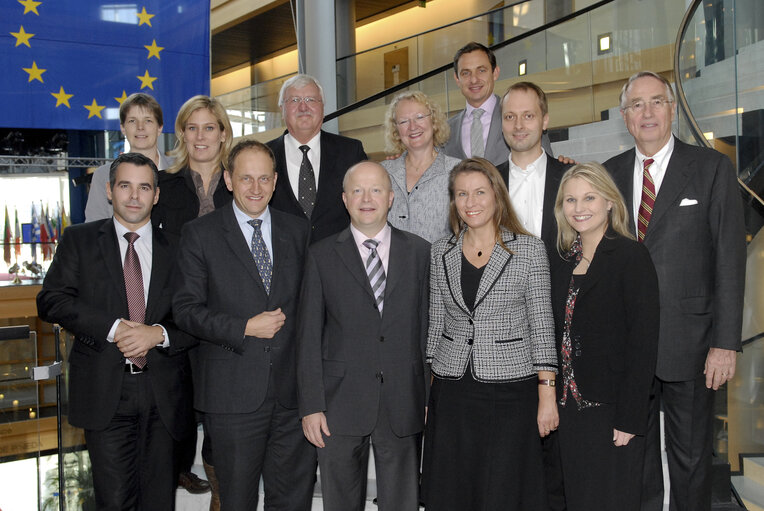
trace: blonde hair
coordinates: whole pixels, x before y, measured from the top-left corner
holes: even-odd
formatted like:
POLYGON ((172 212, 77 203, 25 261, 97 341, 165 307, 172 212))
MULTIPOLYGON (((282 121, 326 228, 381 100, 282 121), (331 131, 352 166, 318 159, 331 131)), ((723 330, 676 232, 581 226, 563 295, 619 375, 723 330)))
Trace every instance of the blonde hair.
POLYGON ((602 165, 596 162, 588 162, 576 164, 565 172, 561 179, 554 206, 554 213, 558 228, 557 239, 557 251, 561 256, 569 251, 578 235, 577 231, 569 224, 563 212, 564 188, 569 181, 575 178, 583 179, 593 187, 595 191, 607 201, 612 203, 612 207, 608 214, 608 226, 617 233, 633 240, 634 236, 629 230, 628 224, 629 214, 623 197, 609 173, 602 165))
POLYGON ((167 169, 167 173, 176 173, 183 168, 189 166, 189 156, 187 146, 183 134, 186 124, 193 113, 200 109, 205 108, 217 119, 219 128, 225 135, 225 139, 222 143, 217 158, 220 165, 226 165, 228 154, 233 144, 233 136, 230 121, 223 105, 216 99, 203 95, 197 95, 187 100, 179 110, 175 123, 175 130, 176 144, 171 154, 175 159, 171 167, 167 169))
POLYGON ((388 107, 385 116, 384 125, 386 145, 385 149, 388 153, 397 154, 404 152, 406 148, 402 142, 398 131, 395 116, 397 107, 400 102, 406 100, 414 101, 424 106, 430 112, 433 129, 433 142, 435 146, 442 146, 448 141, 450 133, 450 129, 445 115, 442 111, 437 103, 431 101, 427 95, 420 91, 415 90, 413 91, 404 91, 396 95, 388 107))
POLYGON ((463 160, 452 169, 449 175, 448 188, 450 201, 449 206, 449 222, 452 232, 457 236, 465 228, 465 224, 458 213, 455 201, 455 191, 454 186, 455 180, 459 175, 473 172, 482 174, 487 178, 493 191, 496 205, 493 218, 497 241, 507 252, 512 253, 503 242, 501 235, 501 227, 516 234, 531 235, 523 226, 512 206, 506 186, 496 167, 488 160, 481 158, 471 158, 463 160))

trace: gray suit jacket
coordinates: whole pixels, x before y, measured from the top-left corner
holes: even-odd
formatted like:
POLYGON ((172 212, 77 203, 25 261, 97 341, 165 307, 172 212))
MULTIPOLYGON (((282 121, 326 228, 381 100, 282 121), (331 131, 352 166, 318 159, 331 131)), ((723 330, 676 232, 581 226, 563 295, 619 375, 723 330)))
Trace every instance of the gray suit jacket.
POLYGON ((502 382, 526 379, 543 370, 556 372, 555 331, 551 305, 549 268, 544 243, 538 238, 502 230, 502 239, 512 253, 507 252, 497 242, 484 270, 476 296, 474 309, 470 311, 464 300, 461 285, 463 235, 446 237, 433 244, 431 252, 430 319, 427 349, 427 358, 435 375, 445 378, 459 378, 464 375, 468 362, 472 361, 473 375, 477 380, 487 382, 502 382))
POLYGON ((429 376, 424 360, 427 320, 429 261, 429 243, 415 235, 393 227, 382 317, 378 312, 362 259, 349 228, 312 245, 308 252, 300 301, 297 366, 300 416, 325 411, 329 429, 334 434, 360 436, 369 435, 375 429, 381 399, 388 413, 392 430, 400 437, 422 432, 429 376))
MULTIPOLYGON (((508 160, 509 154, 509 149, 503 137, 502 131, 501 108, 501 97, 494 95, 497 99, 497 103, 492 116, 490 127, 486 143, 485 158, 490 161, 496 166, 508 160)), ((466 108, 449 119, 448 122, 450 129, 450 137, 444 148, 445 154, 460 160, 467 158, 462 146, 461 139, 461 130, 466 108)))
MULTIPOLYGON (((691 146, 675 138, 675 146, 656 200, 644 241, 657 271, 660 293, 660 325, 657 376, 667 381, 689 381, 702 373, 706 356, 710 347, 740 350, 746 250, 742 202, 738 192, 735 172, 728 158, 713 150, 691 146)), ((631 149, 604 162, 626 200, 629 212, 633 211, 633 185, 635 150, 631 149)), ((636 232, 631 218, 631 232, 636 232)))
POLYGON ((295 340, 297 302, 308 236, 307 222, 294 216, 271 209, 272 229, 273 269, 270 293, 266 293, 252 254, 236 220, 233 205, 229 204, 183 226, 178 266, 182 274, 182 283, 173 300, 173 310, 180 327, 200 338, 200 343, 193 375, 195 409, 211 413, 245 413, 257 410, 265 398, 268 387, 270 371, 274 372, 276 396, 281 406, 296 409, 295 340), (280 307, 287 321, 271 340, 244 335, 248 319, 266 310, 270 311, 280 307))

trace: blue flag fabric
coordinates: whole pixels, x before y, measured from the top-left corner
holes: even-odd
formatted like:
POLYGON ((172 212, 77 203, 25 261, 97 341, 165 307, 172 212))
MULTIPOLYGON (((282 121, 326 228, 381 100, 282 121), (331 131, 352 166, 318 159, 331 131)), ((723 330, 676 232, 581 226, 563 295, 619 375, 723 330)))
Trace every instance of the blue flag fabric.
POLYGON ((0 112, 0 127, 105 130, 119 130, 118 108, 122 100, 134 92, 145 92, 155 97, 162 107, 166 125, 172 126, 178 110, 185 100, 196 94, 209 94, 210 0, 143 0, 136 4, 99 0, 4 0, 0 5, 0 112))

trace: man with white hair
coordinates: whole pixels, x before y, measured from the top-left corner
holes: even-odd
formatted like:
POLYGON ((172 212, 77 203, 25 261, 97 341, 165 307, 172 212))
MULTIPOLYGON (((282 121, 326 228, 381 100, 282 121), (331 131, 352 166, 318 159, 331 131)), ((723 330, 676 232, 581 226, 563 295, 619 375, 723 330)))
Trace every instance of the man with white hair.
POLYGON ((310 222, 311 232, 310 242, 314 242, 340 231, 348 226, 349 218, 341 198, 343 176, 349 167, 368 158, 360 141, 326 132, 321 129, 324 115, 324 96, 322 87, 314 77, 299 73, 286 81, 280 90, 279 102, 287 129, 283 135, 267 143, 276 157, 276 172, 280 176, 270 204, 273 208, 305 218, 310 222))

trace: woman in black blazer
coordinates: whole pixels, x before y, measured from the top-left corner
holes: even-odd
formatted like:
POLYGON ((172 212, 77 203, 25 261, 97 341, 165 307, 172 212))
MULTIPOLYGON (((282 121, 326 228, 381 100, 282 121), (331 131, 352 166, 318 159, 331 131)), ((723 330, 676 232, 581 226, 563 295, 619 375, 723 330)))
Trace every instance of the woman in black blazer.
POLYGON ((557 389, 559 417, 559 447, 568 511, 589 511, 595 509, 639 510, 648 408, 656 361, 659 323, 658 284, 655 270, 647 250, 628 230, 628 213, 623 199, 607 171, 596 162, 575 165, 563 175, 555 204, 555 214, 558 226, 558 256, 551 260, 552 296, 560 371, 557 389))
POLYGON ((218 100, 199 94, 187 100, 179 111, 175 124, 176 146, 172 153, 175 158, 173 165, 165 171, 159 173, 160 197, 152 212, 152 223, 179 236, 182 227, 185 223, 231 202, 232 194, 227 188, 223 176, 223 169, 233 141, 231 124, 223 106, 218 100))

